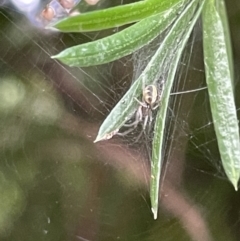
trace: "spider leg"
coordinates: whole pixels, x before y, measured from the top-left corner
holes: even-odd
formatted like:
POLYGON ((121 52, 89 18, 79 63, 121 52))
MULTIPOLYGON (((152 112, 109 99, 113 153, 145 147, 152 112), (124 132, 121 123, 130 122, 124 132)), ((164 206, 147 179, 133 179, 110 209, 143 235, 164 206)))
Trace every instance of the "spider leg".
POLYGON ((134 143, 138 142, 140 138, 145 131, 146 126, 148 121, 148 115, 147 115, 144 120, 144 122, 143 127, 141 131, 135 140, 134 143))
POLYGON ((152 115, 152 111, 150 109, 149 114, 149 121, 150 125, 153 119, 152 115))
MULTIPOLYGON (((147 124, 149 116, 151 112, 152 111, 149 111, 149 115, 146 115, 145 120, 144 118, 143 131, 145 131, 147 124)), ((150 119, 151 121, 151 116, 150 119)))
POLYGON ((146 133, 145 128, 146 130, 147 125, 148 126, 147 130, 147 134, 149 134, 151 128, 151 124, 153 119, 152 115, 152 111, 150 108, 148 111, 148 115, 147 115, 144 123, 145 125, 146 126, 142 128, 144 128, 144 132, 146 133))
POLYGON ((160 103, 157 103, 152 109, 152 110, 156 110, 160 105, 160 103))
POLYGON ((122 126, 126 127, 130 127, 135 126, 136 127, 139 122, 140 121, 136 119, 135 121, 129 124, 125 124, 122 126))
POLYGON ((120 136, 124 136, 132 132, 136 127, 135 125, 134 127, 127 130, 121 133, 118 132, 116 135, 120 136))
POLYGON ((150 128, 148 129, 151 129, 152 124, 151 126, 153 120, 152 111, 150 109, 149 116, 149 126, 150 128))
POLYGON ((142 135, 144 131, 145 130, 141 130, 141 131, 137 137, 134 141, 133 143, 137 143, 142 135))
POLYGON ((135 126, 135 128, 138 124, 138 123, 142 121, 142 106, 139 106, 139 107, 135 115, 135 121, 131 122, 133 123, 128 124, 124 124, 123 126, 128 127, 135 126))
POLYGON ((147 105, 143 102, 139 101, 135 96, 134 98, 142 107, 147 108, 147 105))
POLYGON ((122 133, 117 133, 117 135, 122 136, 126 135, 131 132, 137 127, 138 123, 142 121, 142 106, 139 106, 139 107, 136 113, 135 117, 135 121, 129 124, 125 124, 122 126, 127 127, 134 127, 132 128, 131 128, 122 133))

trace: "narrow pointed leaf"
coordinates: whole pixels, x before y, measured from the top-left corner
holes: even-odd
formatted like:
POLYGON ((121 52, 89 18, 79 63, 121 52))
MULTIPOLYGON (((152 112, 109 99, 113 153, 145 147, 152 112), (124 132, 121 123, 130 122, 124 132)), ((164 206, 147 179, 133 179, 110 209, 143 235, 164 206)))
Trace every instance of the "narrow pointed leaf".
POLYGON ((48 28, 55 28, 63 32, 79 32, 96 31, 116 27, 135 22, 139 21, 145 18, 164 11, 172 7, 182 0, 146 0, 144 1, 140 1, 136 3, 128 4, 106 9, 82 14, 64 19, 58 22, 53 25, 48 26, 48 28))
POLYGON ((173 5, 175 6, 167 11, 147 18, 122 31, 108 37, 92 42, 76 46, 69 48, 54 56, 51 58, 56 58, 66 64, 70 66, 89 66, 101 64, 110 62, 132 53, 145 45, 149 43, 168 27, 169 27, 176 17, 178 12, 182 10, 183 6, 183 0, 180 4, 173 5))
MULTIPOLYGON (((132 115, 136 111, 138 104, 134 97, 138 98, 141 95, 143 84, 146 86, 150 84, 154 84, 159 79, 162 74, 161 70, 158 66, 164 67, 165 65, 170 66, 170 59, 166 64, 165 59, 170 57, 174 58, 173 54, 174 50, 178 48, 178 42, 174 34, 176 31, 171 30, 166 36, 158 49, 144 70, 139 77, 133 84, 130 88, 122 98, 112 110, 102 124, 100 128, 95 142, 111 138, 132 115)), ((180 18, 182 17, 183 13, 181 13, 179 17, 180 18)), ((177 34, 179 31, 177 28, 177 34)), ((188 25, 188 23, 185 24, 188 25)))
MULTIPOLYGON (((216 1, 216 9, 219 14, 219 17, 221 20, 223 27, 225 42, 226 46, 226 50, 228 58, 229 65, 229 69, 231 76, 231 80, 234 81, 234 70, 233 61, 232 50, 230 34, 229 26, 228 22, 228 18, 226 10, 226 8, 224 0, 220 0, 216 1)), ((234 84, 232 81, 232 85, 234 89, 234 84)))
POLYGON ((226 174, 236 190, 240 174, 240 153, 239 130, 233 91, 231 69, 231 61, 229 61, 228 49, 226 39, 226 32, 224 28, 225 25, 222 20, 213 0, 207 0, 203 12, 203 29, 204 51, 204 59, 206 74, 206 78, 208 87, 212 116, 222 163, 226 174))
MULTIPOLYGON (((163 140, 166 121, 167 111, 169 102, 170 94, 179 61, 185 46, 188 40, 193 28, 201 13, 204 1, 203 0, 201 4, 198 8, 197 12, 194 11, 196 8, 198 1, 193 1, 189 7, 185 9, 185 13, 182 17, 178 19, 171 31, 172 41, 179 39, 181 36, 181 42, 179 43, 170 67, 166 81, 166 84, 164 89, 162 98, 161 107, 157 115, 155 124, 154 135, 152 150, 151 174, 150 193, 152 211, 155 219, 157 218, 158 208, 159 192, 160 178, 162 167, 162 159, 164 156, 162 151, 163 149, 164 142, 163 140)), ((173 43, 169 42, 169 48, 173 43)))

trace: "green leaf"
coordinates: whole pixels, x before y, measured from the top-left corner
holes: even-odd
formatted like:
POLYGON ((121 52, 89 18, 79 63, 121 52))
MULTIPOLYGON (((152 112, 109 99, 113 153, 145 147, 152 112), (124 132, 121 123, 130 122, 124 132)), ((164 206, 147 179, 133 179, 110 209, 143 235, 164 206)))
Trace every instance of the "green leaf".
POLYGON ((217 138, 218 145, 224 169, 227 176, 232 183, 236 190, 240 174, 240 153, 239 130, 233 91, 231 68, 232 61, 229 61, 228 48, 229 50, 229 43, 225 40, 230 37, 225 35, 230 33, 226 30, 226 21, 224 24, 222 18, 227 15, 221 14, 224 12, 219 13, 215 5, 215 1, 211 0, 212 1, 207 0, 203 12, 203 29, 204 51, 204 57, 207 83, 208 87, 213 122, 217 138))
POLYGON ((136 3, 129 4, 97 11, 86 13, 64 19, 58 22, 53 25, 48 26, 47 28, 54 28, 59 30, 63 32, 79 32, 96 31, 120 26, 135 22, 158 13, 163 12, 172 7, 182 0, 146 0, 144 1, 140 1, 136 3))
POLYGON ((101 64, 110 62, 132 53, 145 45, 149 43, 168 27, 169 27, 176 17, 178 12, 182 10, 184 1, 182 1, 181 4, 177 4, 173 6, 170 10, 164 12, 147 18, 122 31, 115 34, 111 36, 92 42, 76 46, 69 48, 54 56, 51 58, 56 58, 60 60, 64 63, 70 66, 89 66, 101 64))
POLYGON ((203 6, 204 2, 203 0, 196 13, 195 11, 198 1, 192 1, 192 3, 187 7, 182 15, 174 25, 169 34, 171 37, 168 42, 165 42, 165 48, 172 48, 177 39, 181 39, 174 54, 174 58, 172 58, 171 64, 166 80, 165 86, 163 90, 161 106, 156 118, 154 133, 154 137, 152 147, 151 177, 150 190, 150 194, 152 210, 155 220, 157 217, 158 209, 159 191, 160 179, 164 154, 162 151, 164 143, 164 134, 170 94, 181 55, 188 40, 194 26, 199 17, 203 6))
POLYGON ((216 3, 216 10, 217 10, 223 26, 224 35, 226 47, 227 56, 228 56, 229 67, 229 71, 230 71, 233 88, 234 88, 234 70, 232 52, 232 48, 231 43, 230 32, 229 27, 227 14, 225 5, 224 0, 218 0, 216 3))
MULTIPOLYGON (((100 128, 97 136, 95 142, 109 139, 118 132, 118 131, 127 120, 131 118, 134 113, 137 109, 138 103, 133 97, 138 97, 141 95, 143 86, 145 86, 156 83, 162 74, 161 70, 159 67, 160 65, 163 69, 165 65, 169 66, 170 64, 169 56, 174 57, 173 53, 178 47, 178 42, 175 37, 174 33, 179 31, 179 29, 174 29, 174 32, 172 29, 166 36, 161 45, 137 80, 133 84, 130 88, 122 98, 112 110, 102 124, 100 128), (168 61, 165 61, 167 57, 168 61)), ((183 13, 178 17, 181 18, 183 13)), ((188 23, 185 24, 188 25, 188 23)))

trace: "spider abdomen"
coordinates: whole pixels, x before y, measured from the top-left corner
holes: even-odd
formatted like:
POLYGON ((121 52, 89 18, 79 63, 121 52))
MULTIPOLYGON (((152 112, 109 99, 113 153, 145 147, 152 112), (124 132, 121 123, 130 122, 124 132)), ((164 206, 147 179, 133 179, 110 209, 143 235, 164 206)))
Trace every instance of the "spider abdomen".
POLYGON ((143 101, 144 101, 151 106, 153 106, 156 102, 158 98, 158 94, 157 89, 155 85, 148 85, 148 87, 147 85, 143 91, 143 101))

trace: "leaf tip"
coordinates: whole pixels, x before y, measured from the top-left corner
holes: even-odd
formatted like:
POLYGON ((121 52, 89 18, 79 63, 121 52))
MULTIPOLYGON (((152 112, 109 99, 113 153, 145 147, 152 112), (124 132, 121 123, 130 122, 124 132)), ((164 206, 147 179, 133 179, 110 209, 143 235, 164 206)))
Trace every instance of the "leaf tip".
POLYGON ((230 178, 228 175, 228 178, 230 182, 233 186, 236 192, 237 190, 238 192, 238 184, 239 176, 235 177, 237 176, 233 177, 231 176, 230 178))
POLYGON ((232 182, 232 183, 234 187, 235 191, 238 191, 238 182, 236 181, 234 182, 232 182))
POLYGON ((152 207, 151 210, 153 214, 154 220, 158 219, 157 218, 158 212, 158 208, 156 208, 152 207))
POLYGON ((102 137, 101 139, 98 135, 95 140, 92 142, 94 143, 98 142, 102 140, 102 137))
POLYGON ((59 30, 55 27, 52 25, 49 25, 45 26, 45 29, 57 32, 59 32, 59 30))
POLYGON ((239 173, 235 173, 235 175, 227 175, 230 182, 233 186, 236 192, 237 190, 238 192, 238 185, 239 177, 239 173))
POLYGON ((104 135, 98 135, 94 141, 94 143, 105 140, 109 140, 110 139, 115 135, 118 133, 119 129, 117 129, 109 133, 105 133, 104 135))
MULTIPOLYGON (((61 53, 51 56, 51 59, 61 59, 61 53)), ((70 65, 69 64, 69 66, 70 66, 70 65)))

